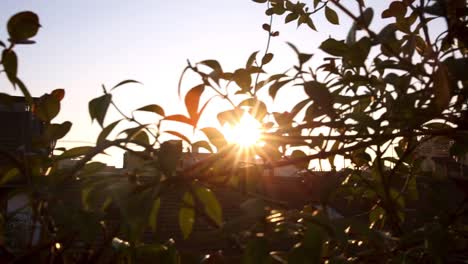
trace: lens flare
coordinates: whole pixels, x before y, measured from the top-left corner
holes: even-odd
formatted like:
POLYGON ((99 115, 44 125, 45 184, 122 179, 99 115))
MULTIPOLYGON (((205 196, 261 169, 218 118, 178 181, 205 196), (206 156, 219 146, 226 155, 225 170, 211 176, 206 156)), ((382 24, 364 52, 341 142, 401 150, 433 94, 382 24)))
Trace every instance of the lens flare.
POLYGON ((244 113, 243 115, 237 124, 233 126, 226 123, 223 128, 223 133, 227 140, 232 143, 240 145, 242 147, 249 147, 259 142, 261 135, 261 126, 259 122, 253 117, 249 113, 244 113))

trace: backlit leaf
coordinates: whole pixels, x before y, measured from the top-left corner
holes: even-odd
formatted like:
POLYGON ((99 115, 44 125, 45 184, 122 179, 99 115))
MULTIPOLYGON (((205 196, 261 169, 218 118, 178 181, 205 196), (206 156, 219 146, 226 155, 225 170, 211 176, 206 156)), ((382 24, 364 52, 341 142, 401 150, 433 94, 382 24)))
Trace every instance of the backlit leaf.
POLYGON ((165 116, 165 112, 163 108, 160 106, 156 104, 149 104, 151 105, 147 105, 136 110, 134 111, 143 111, 155 113, 159 115, 164 117, 165 116))
POLYGON ((272 60, 274 55, 271 53, 267 53, 262 59, 262 63, 263 65, 267 64, 272 60))
POLYGON ((135 80, 134 80, 128 79, 130 80, 126 80, 122 81, 114 86, 114 87, 111 88, 111 91, 117 88, 126 84, 133 83, 141 84, 141 83, 135 80))
POLYGON ((209 189, 203 186, 198 185, 194 187, 194 192, 197 198, 203 205, 206 214, 219 226, 221 226, 222 222, 222 210, 220 205, 214 193, 209 189))
POLYGON ((227 145, 227 142, 224 136, 218 129, 211 127, 205 127, 207 128, 202 128, 201 130, 207 137, 211 144, 213 144, 217 149, 219 151, 225 146, 227 145))
POLYGON ((164 132, 175 136, 183 140, 189 144, 191 144, 191 142, 187 137, 180 133, 176 131, 164 131, 164 132))
POLYGON ((92 120, 96 119, 100 126, 103 127, 104 120, 107 113, 107 111, 112 99, 112 95, 110 94, 106 94, 104 95, 94 99, 89 102, 89 113, 92 120))
POLYGON ((104 128, 103 128, 98 137, 96 143, 98 145, 102 143, 106 140, 108 136, 112 131, 118 124, 118 123, 123 120, 118 120, 110 124, 104 128))
POLYGON ((201 84, 194 87, 186 94, 185 99, 185 105, 187 109, 189 115, 191 119, 195 119, 198 115, 198 110, 200 99, 201 96, 205 88, 205 85, 201 84))
POLYGON ((184 239, 188 238, 192 231, 195 220, 195 211, 193 207, 194 205, 194 200, 192 194, 189 192, 185 192, 180 209, 179 210, 179 226, 181 230, 184 239))

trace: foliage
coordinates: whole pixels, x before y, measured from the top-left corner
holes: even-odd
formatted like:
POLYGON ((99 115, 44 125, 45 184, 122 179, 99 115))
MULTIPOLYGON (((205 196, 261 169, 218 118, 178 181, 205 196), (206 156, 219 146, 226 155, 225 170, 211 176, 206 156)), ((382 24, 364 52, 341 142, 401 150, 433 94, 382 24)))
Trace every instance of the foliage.
MULTIPOLYGON (((20 177, 26 184, 8 190, 8 198, 20 193, 27 195, 33 223, 41 226, 40 239, 34 244, 31 239, 17 261, 37 260, 53 262, 58 260, 96 262, 104 261, 174 263, 194 261, 209 263, 239 262, 250 263, 348 263, 455 263, 467 261, 467 178, 424 170, 418 151, 425 142, 442 138, 451 141, 450 155, 463 158, 468 151, 467 130, 467 88, 468 6, 464 0, 404 0, 391 2, 381 15, 386 24, 377 32, 370 26, 376 14, 364 1, 315 0, 310 4, 285 0, 253 0, 266 5, 266 15, 284 17, 285 24, 294 21, 315 31, 314 17, 322 13, 331 24, 339 24, 345 16, 353 21, 346 40, 327 38, 319 47, 327 56, 322 64, 313 70, 308 63, 313 56, 290 44, 298 63, 282 73, 267 73, 265 67, 275 58, 268 45, 262 57, 256 51, 247 59, 246 66, 227 72, 216 59, 187 64, 178 89, 181 95, 184 75, 190 72, 200 77, 200 83, 185 92, 184 102, 187 114, 168 114, 156 103, 135 110, 156 113, 156 123, 141 123, 134 116, 123 113, 113 102, 112 89, 136 81, 126 80, 109 89, 103 85, 103 95, 89 101, 89 114, 103 128, 95 146, 69 149, 60 154, 42 150, 50 148, 50 144, 66 135, 71 126, 71 122, 51 123, 59 111, 64 90, 56 90, 37 99, 32 98, 23 82, 17 76, 18 59, 14 50, 17 45, 31 43, 40 26, 37 16, 31 12, 18 13, 8 21, 9 44, 1 43, 3 72, 14 87, 20 89, 45 128, 44 135, 34 141, 35 152, 17 159, 1 152, 12 161, 2 171, 2 185, 20 177), (244 176, 250 174, 259 177, 272 168, 294 163, 308 175, 315 175, 307 166, 311 160, 329 162, 334 172, 342 176, 338 184, 323 189, 320 201, 312 201, 300 211, 259 195, 261 182, 249 182, 244 176), (237 257, 226 257, 220 251, 201 259, 177 249, 179 241, 170 240, 159 244, 144 243, 143 234, 146 229, 158 230, 157 219, 164 205, 163 194, 175 190, 182 190, 178 220, 184 238, 190 238, 196 219, 203 218, 222 234, 233 239, 239 249, 237 257), (235 123, 246 110, 262 124, 264 144, 252 147, 248 152, 227 141, 216 127, 199 128, 199 121, 209 103, 219 99, 226 101, 232 108, 217 114, 220 123, 235 123), (111 147, 133 150, 136 145, 145 150, 136 153, 152 173, 148 180, 133 172, 126 177, 94 177, 103 165, 92 161, 93 157, 111 147), (220 203, 212 190, 219 186, 229 187, 256 198, 243 205, 257 224, 241 225, 238 219, 224 219, 220 203), (300 102, 290 102, 290 112, 271 112, 260 92, 266 89, 273 100, 280 90, 304 89, 305 95, 300 102), (214 153, 209 157, 181 170, 178 166, 183 147, 170 141, 160 142, 163 133, 178 137, 191 149, 202 147, 214 153), (195 141, 177 131, 161 131, 161 122, 181 122, 204 134, 208 140, 195 141), (344 202, 347 208, 358 208, 358 213, 346 213, 340 218, 331 217, 328 208, 344 202), (237 161, 239 154, 262 157, 262 163, 247 166, 237 161), (447 24, 443 32, 432 32, 428 22, 441 18, 447 24), (122 120, 130 121, 134 127, 123 129, 115 139, 108 138, 122 120), (113 108, 120 112, 123 118, 106 125, 106 113, 113 108), (81 195, 79 203, 65 191, 72 184, 78 185, 81 195), (66 169, 58 166, 60 160, 79 157, 75 167, 66 169), (119 224, 113 225, 106 216, 112 208, 117 209, 120 217, 119 224), (351 164, 337 173, 335 157, 347 159, 351 164), (79 242, 96 248, 78 254, 74 246, 79 242), (95 245, 97 236, 104 242, 95 245)), ((268 32, 268 42, 278 34, 271 21, 261 28, 268 32)), ((2 102, 6 105, 9 95, 2 95, 2 102)))

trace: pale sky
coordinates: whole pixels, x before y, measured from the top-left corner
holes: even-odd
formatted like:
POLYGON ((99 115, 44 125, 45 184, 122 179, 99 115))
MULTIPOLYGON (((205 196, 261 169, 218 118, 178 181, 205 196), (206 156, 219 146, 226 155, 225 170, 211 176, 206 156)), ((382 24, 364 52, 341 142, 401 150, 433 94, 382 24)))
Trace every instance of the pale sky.
MULTIPOLYGON (((19 57, 19 76, 26 84, 34 96, 39 96, 56 88, 66 88, 62 111, 55 121, 60 122, 67 120, 73 121, 72 130, 62 143, 68 147, 75 145, 71 141, 94 142, 100 128, 95 122, 92 126, 88 112, 88 101, 102 94, 101 83, 109 87, 125 79, 136 79, 144 85, 130 85, 115 92, 115 100, 127 113, 136 108, 153 103, 163 106, 168 114, 185 113, 183 106, 177 95, 177 85, 180 74, 188 59, 193 62, 208 59, 218 59, 225 70, 233 70, 242 67, 250 54, 255 51, 264 49, 267 35, 260 25, 269 21, 264 12, 266 7, 248 0, 228 0, 170 1, 146 0, 133 1, 113 0, 84 0, 74 1, 52 0, 2 0, 0 11, 0 39, 6 42, 7 36, 5 26, 9 17, 18 11, 31 10, 39 15, 42 28, 34 39, 38 44, 18 46, 16 50, 19 57)), ((284 17, 275 17, 274 29, 280 31, 280 36, 273 39, 271 50, 276 56, 265 71, 275 73, 291 67, 296 61, 294 54, 284 42, 289 41, 305 52, 318 53, 317 46, 330 35, 338 39, 345 37, 351 23, 348 19, 341 17, 342 26, 329 25, 320 13, 314 21, 320 33, 314 32, 304 26, 298 29, 293 23, 284 25, 284 17)), ((0 92, 14 93, 13 88, 0 75, 0 92)), ((105 159, 112 165, 121 166, 121 152, 115 152, 115 157, 105 159)), ((288 100, 296 98, 302 93, 280 93, 279 97, 288 100)), ((278 104, 270 110, 280 111, 290 110, 292 105, 278 104)), ((117 116, 113 111, 106 119, 106 125, 116 120, 117 116)), ((380 10, 392 1, 379 1, 376 8, 380 10)), ((315 62, 322 63, 319 55, 315 62)))

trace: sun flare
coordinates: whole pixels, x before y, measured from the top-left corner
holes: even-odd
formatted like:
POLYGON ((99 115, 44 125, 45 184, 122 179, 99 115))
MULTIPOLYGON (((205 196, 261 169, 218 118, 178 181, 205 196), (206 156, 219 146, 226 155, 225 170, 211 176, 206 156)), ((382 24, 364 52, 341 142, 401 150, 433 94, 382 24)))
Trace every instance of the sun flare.
POLYGON ((235 126, 226 123, 223 128, 223 133, 227 140, 231 143, 237 144, 243 147, 249 147, 258 143, 261 137, 261 125, 256 119, 246 112, 243 115, 237 124, 235 126))

